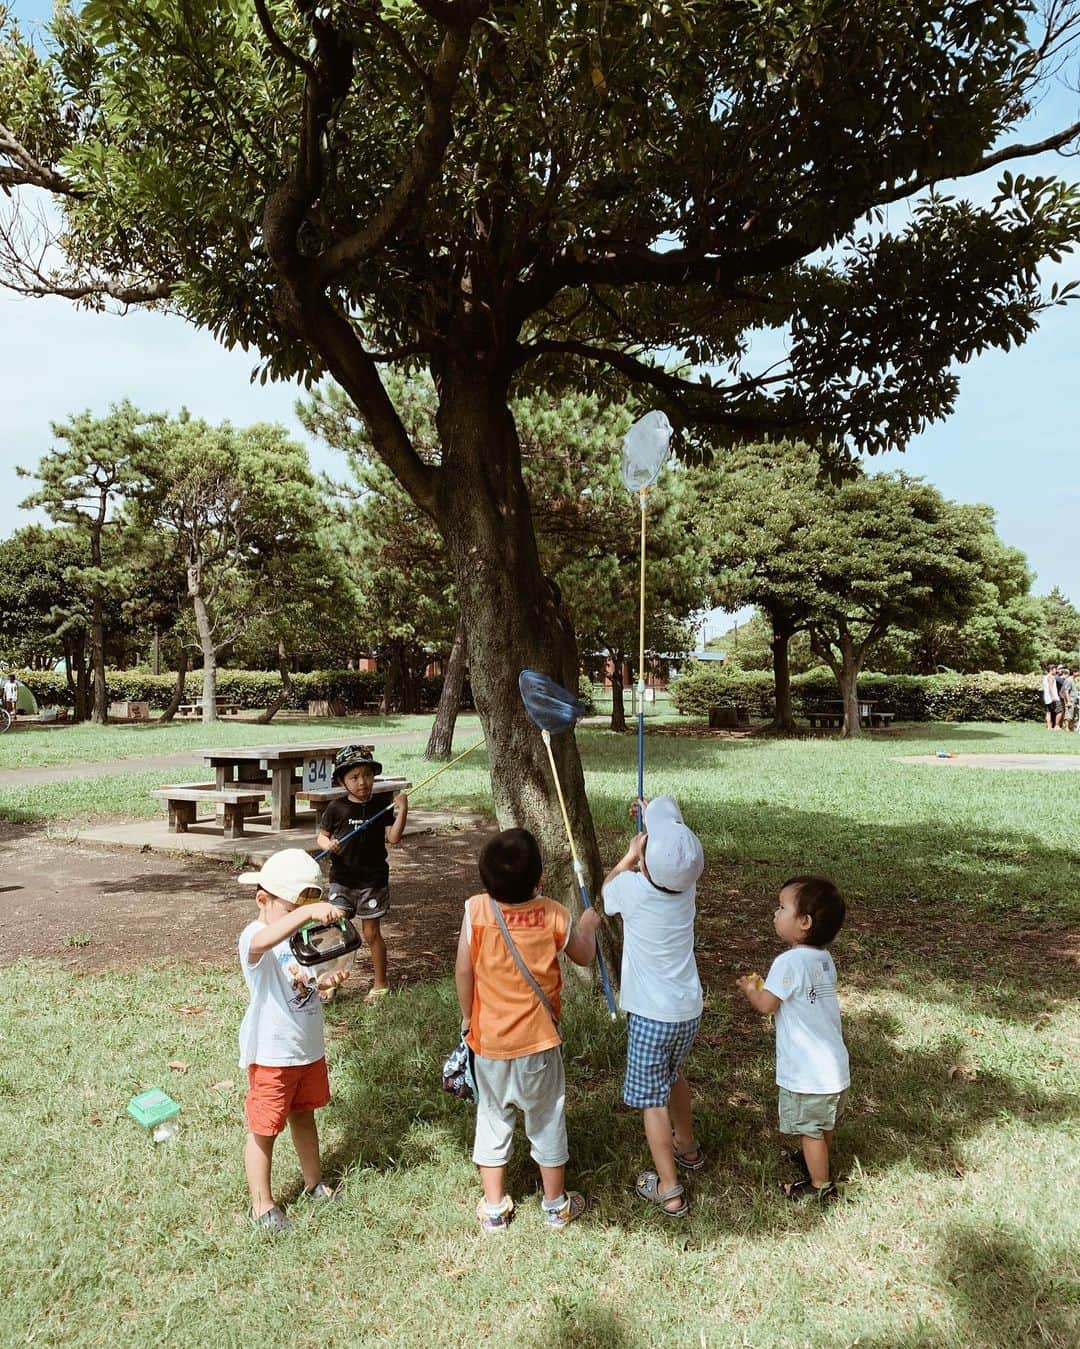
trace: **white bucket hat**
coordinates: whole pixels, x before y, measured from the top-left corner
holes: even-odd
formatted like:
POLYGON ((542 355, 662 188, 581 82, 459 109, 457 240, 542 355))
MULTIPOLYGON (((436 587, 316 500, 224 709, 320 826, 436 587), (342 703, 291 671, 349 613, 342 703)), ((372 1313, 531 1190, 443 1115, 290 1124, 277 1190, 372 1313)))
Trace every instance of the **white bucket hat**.
POLYGON ((649 876, 656 885, 666 890, 677 892, 685 891, 696 882, 705 867, 701 841, 684 823, 678 804, 672 796, 660 796, 646 806, 644 821, 647 838, 645 848, 645 863, 649 876))
POLYGON ((317 889, 321 896, 324 889, 322 872, 317 862, 304 849, 290 848, 273 853, 263 864, 259 871, 243 873, 238 878, 239 884, 256 886, 284 901, 296 904, 304 890, 317 889))

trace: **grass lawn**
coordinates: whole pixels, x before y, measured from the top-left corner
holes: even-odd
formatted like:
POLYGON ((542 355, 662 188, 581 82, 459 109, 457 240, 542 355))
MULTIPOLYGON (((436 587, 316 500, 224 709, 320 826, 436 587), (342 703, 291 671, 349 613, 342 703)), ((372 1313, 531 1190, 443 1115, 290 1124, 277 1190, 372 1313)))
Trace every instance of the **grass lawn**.
MULTIPOLYGON (((329 740, 340 736, 363 743, 376 743, 379 734, 410 732, 429 734, 432 717, 428 715, 330 719, 290 717, 263 726, 249 720, 224 718, 205 727, 200 721, 184 720, 167 723, 119 723, 101 726, 88 722, 60 726, 24 727, 0 737, 0 770, 102 762, 237 745, 274 744, 329 740)), ((476 721, 475 715, 461 717, 463 730, 476 721)))
MULTIPOLYGON (((705 843, 708 868, 699 899, 699 960, 708 998, 702 1033, 689 1064, 709 1167, 693 1179, 690 1223, 667 1223, 628 1193, 647 1157, 638 1116, 617 1109, 624 1030, 606 1019, 600 997, 575 986, 566 1017, 572 1181, 595 1199, 589 1217, 560 1235, 542 1230, 524 1141, 510 1175, 521 1213, 505 1240, 481 1239, 472 1213, 478 1191, 469 1158, 472 1111, 438 1091, 438 1066, 456 1031, 451 981, 412 986, 370 1010, 348 997, 328 1009, 333 1103, 321 1116, 326 1169, 345 1182, 345 1199, 330 1212, 305 1213, 289 1141, 278 1144, 278 1190, 300 1222, 295 1235, 265 1243, 243 1221, 241 1081, 235 1051, 243 984, 226 951, 222 970, 184 968, 80 977, 30 964, 11 968, 0 1023, 0 1157, 8 1182, 2 1213, 6 1343, 215 1345, 472 1343, 490 1336, 513 1346, 791 1345, 956 1346, 1075 1345, 1080 1335, 1077 1251, 1077 980, 1060 953, 1075 906, 1077 780, 1068 775, 897 764, 895 755, 950 750, 1078 753, 1080 741, 1027 726, 934 726, 856 742, 689 739, 659 732, 648 741, 647 790, 674 790, 705 843), (845 1200, 825 1212, 780 1202, 771 1029, 730 995, 736 969, 764 968, 774 951, 770 896, 787 873, 811 869, 834 875, 851 898, 850 920, 834 946, 854 1079, 848 1116, 837 1137, 845 1200), (178 1138, 156 1150, 122 1111, 135 1091, 160 1084, 183 1104, 178 1138)), ((625 804, 634 787, 634 739, 580 731, 593 809, 609 856, 626 833, 625 804)), ((488 795, 481 751, 434 783, 426 799, 482 806, 488 795)), ((137 776, 80 784, 80 810, 130 810, 146 793, 137 776)), ((37 786, 20 808, 37 819, 76 794, 37 786)), ((419 777, 422 746, 394 746, 387 765, 419 777)))

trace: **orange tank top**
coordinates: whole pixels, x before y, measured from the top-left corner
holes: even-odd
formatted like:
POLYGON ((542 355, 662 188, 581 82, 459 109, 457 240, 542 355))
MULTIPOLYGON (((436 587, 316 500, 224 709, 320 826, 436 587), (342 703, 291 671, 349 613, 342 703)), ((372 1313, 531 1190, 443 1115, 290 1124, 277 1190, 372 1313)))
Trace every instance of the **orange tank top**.
MULTIPOLYGON (((466 1038, 474 1052, 486 1058, 502 1060, 526 1056, 562 1043, 549 1015, 515 963, 491 908, 495 901, 483 893, 468 900, 470 937, 469 946, 474 979, 470 1032, 466 1038)), ((522 904, 499 905, 519 955, 547 997, 557 1018, 561 1016, 561 972, 557 958, 570 936, 570 912, 560 903, 541 897, 522 904)))

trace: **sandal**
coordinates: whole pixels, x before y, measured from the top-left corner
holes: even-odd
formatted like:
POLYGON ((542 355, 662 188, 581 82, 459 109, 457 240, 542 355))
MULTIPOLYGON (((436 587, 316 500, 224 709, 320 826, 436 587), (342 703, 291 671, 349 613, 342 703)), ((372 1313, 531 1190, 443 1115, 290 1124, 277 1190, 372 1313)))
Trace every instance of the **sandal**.
POLYGON ((489 1211, 483 1198, 478 1204, 476 1211, 484 1235, 501 1234, 506 1232, 514 1215, 514 1204, 512 1198, 508 1195, 504 1195, 497 1212, 493 1214, 489 1211))
POLYGON ((659 1178, 656 1172, 651 1170, 639 1173, 634 1188, 636 1195, 643 1200, 656 1206, 667 1218, 676 1219, 685 1217, 689 1214, 690 1208, 683 1186, 678 1184, 666 1191, 661 1191, 659 1187, 659 1178), (674 1209, 668 1208, 666 1204, 675 1199, 680 1199, 681 1203, 674 1209))
POLYGON ((839 1197, 839 1193, 834 1183, 830 1181, 827 1185, 820 1187, 815 1186, 807 1176, 795 1182, 781 1185, 781 1189, 785 1198, 794 1202, 800 1202, 814 1197, 823 1203, 835 1202, 839 1197))
POLYGON ((370 988, 364 998, 365 1005, 373 1005, 379 1001, 388 994, 390 990, 387 986, 370 988))
POLYGON ((706 1165, 706 1156, 698 1143, 694 1140, 688 1148, 682 1149, 674 1146, 674 1156, 676 1163, 686 1171, 698 1171, 706 1165))

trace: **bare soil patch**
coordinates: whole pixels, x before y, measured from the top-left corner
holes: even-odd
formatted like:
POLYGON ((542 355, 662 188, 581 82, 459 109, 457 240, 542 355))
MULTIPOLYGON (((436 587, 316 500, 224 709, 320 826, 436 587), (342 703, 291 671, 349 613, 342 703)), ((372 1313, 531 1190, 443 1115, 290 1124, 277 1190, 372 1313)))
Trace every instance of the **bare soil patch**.
MULTIPOLYGON (((234 960, 237 936, 255 912, 252 891, 236 884, 236 868, 195 856, 182 857, 158 852, 81 847, 52 839, 31 827, 5 826, 0 837, 0 966, 22 958, 45 958, 82 973, 168 962, 227 964, 234 960)), ((444 973, 452 964, 464 901, 480 887, 475 861, 480 848, 495 831, 493 826, 415 835, 394 851, 391 860, 392 911, 382 923, 390 954, 391 985, 427 979, 444 973)), ((371 968, 363 954, 358 964, 358 983, 366 984, 371 968)))

